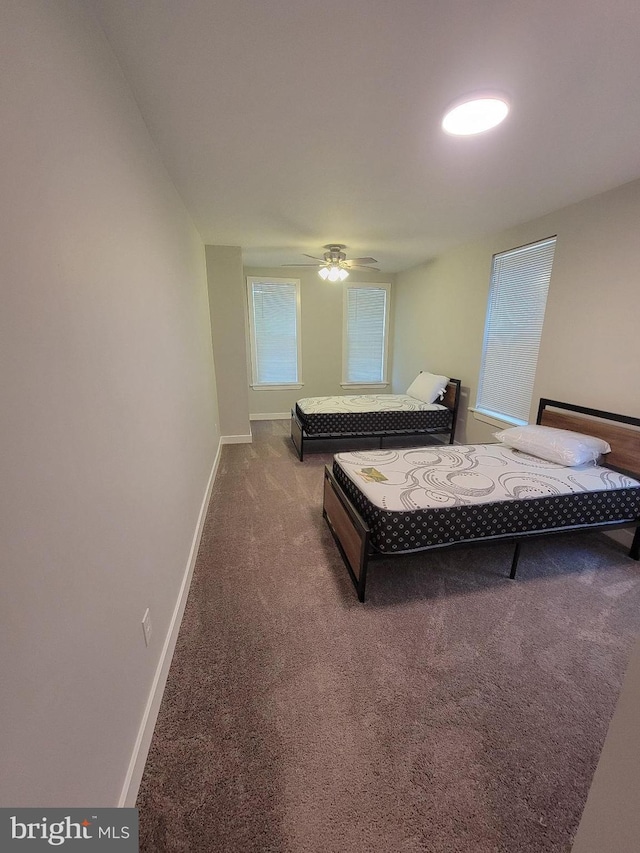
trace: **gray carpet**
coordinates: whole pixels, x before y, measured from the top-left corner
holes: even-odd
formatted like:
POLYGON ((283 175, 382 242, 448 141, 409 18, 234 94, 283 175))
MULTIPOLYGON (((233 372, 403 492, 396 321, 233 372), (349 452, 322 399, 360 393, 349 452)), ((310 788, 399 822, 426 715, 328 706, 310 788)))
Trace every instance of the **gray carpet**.
POLYGON ((220 851, 224 853, 532 853, 570 849, 640 621, 640 565, 599 534, 573 535, 524 543, 516 581, 508 580, 512 548, 500 545, 375 561, 369 568, 366 604, 360 604, 321 513, 323 468, 331 454, 310 452, 300 464, 289 441, 287 421, 254 422, 254 444, 224 446, 184 618, 138 800, 142 851, 220 851))

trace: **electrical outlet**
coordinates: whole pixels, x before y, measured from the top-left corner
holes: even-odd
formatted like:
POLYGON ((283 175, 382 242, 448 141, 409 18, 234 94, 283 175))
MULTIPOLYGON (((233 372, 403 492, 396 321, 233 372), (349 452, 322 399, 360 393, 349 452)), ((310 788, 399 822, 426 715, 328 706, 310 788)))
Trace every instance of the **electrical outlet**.
POLYGON ((142 620, 142 624, 145 643, 146 646, 149 646, 152 630, 149 608, 145 612, 142 620))

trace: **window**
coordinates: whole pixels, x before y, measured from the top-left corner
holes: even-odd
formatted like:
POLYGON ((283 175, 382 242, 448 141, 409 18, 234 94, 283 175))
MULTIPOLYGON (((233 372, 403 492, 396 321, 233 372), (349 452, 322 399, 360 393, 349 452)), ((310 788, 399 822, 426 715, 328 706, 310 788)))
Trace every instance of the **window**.
POLYGON ((257 387, 292 385, 301 385, 300 304, 300 281, 293 279, 247 277, 249 321, 252 363, 252 386, 257 387))
POLYGON ((549 283, 551 275, 556 239, 552 238, 495 255, 493 261, 476 410, 487 415, 518 424, 524 424, 528 421, 549 283))
POLYGON ((386 284, 356 284, 344 286, 343 339, 343 385, 364 384, 386 384, 390 285, 386 284))

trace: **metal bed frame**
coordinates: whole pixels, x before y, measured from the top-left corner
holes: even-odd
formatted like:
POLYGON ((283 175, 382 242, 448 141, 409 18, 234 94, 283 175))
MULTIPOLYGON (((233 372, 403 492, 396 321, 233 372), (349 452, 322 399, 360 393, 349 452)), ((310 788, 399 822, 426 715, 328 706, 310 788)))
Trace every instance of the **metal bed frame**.
MULTIPOLYGON (((589 434, 607 440, 612 448, 604 466, 640 479, 640 418, 633 417, 541 398, 535 423, 589 434)), ((334 476, 330 468, 325 466, 323 514, 348 571, 360 601, 364 603, 368 563, 373 559, 404 556, 400 553, 381 553, 370 544, 370 529, 334 476)), ((456 542, 427 546, 420 550, 428 551, 444 548, 467 547, 505 541, 515 543, 509 578, 515 579, 522 542, 527 539, 579 531, 608 530, 635 525, 635 533, 628 556, 640 561, 640 517, 618 521, 500 535, 463 542, 456 542)))
POLYGON ((291 439, 297 452, 300 462, 304 457, 304 446, 307 442, 346 439, 364 439, 375 438, 379 439, 379 447, 383 448, 383 440, 387 438, 408 438, 441 435, 448 436, 448 444, 453 444, 460 400, 461 388, 461 381, 457 379, 450 379, 445 392, 443 403, 451 412, 450 426, 446 430, 440 427, 416 430, 406 430, 349 432, 345 431, 329 433, 308 434, 299 419, 295 410, 291 409, 291 439))

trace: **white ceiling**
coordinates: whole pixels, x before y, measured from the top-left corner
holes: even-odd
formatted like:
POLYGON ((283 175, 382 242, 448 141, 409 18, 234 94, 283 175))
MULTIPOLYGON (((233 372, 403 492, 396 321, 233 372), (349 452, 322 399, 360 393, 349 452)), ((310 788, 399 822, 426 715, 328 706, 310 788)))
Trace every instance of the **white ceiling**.
POLYGON ((268 266, 303 261, 302 253, 321 254, 324 243, 346 243, 348 256, 373 255, 387 273, 418 264, 444 249, 527 220, 640 177, 640 2, 634 0, 398 0, 85 0, 98 15, 171 176, 206 243, 242 246, 245 265, 268 266), (456 138, 443 134, 439 126, 445 106, 463 94, 483 89, 500 90, 510 95, 513 110, 503 126, 476 137, 456 138))

